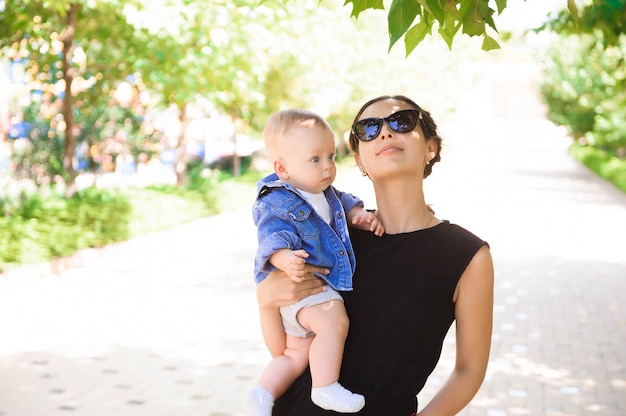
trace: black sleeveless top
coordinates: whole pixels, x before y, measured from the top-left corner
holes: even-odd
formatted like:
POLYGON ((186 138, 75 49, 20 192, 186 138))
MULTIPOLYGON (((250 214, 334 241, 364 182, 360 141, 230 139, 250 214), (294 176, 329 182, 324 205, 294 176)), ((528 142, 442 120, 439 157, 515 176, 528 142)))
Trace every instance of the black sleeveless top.
MULTIPOLYGON (((342 292, 350 321, 350 327, 341 368, 340 383, 349 390, 365 395, 366 406, 356 415, 381 416, 410 416, 417 408, 417 395, 438 362, 444 339, 455 317, 453 295, 460 277, 475 254, 486 242, 461 227, 445 221, 431 228, 407 233, 377 236, 368 231, 349 229, 357 261, 352 292, 342 292)), ((273 416, 308 416, 338 414, 318 407, 310 401, 311 378, 308 369, 275 403, 273 416)))

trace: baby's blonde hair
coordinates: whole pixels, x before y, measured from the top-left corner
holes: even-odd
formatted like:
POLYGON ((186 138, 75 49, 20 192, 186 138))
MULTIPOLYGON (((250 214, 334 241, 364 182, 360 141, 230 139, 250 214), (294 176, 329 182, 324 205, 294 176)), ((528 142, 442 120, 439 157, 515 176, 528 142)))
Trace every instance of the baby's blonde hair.
POLYGON ((318 126, 332 132, 332 129, 325 119, 312 111, 296 108, 281 110, 271 115, 266 122, 263 132, 263 136, 267 155, 270 161, 275 161, 279 156, 280 141, 286 136, 290 129, 297 126, 306 127, 318 126))

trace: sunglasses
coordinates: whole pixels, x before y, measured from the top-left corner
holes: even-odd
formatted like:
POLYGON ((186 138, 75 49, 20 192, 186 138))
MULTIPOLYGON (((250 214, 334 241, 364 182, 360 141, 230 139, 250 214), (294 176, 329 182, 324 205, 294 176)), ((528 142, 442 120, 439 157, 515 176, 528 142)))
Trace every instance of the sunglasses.
POLYGON ((366 142, 373 140, 379 135, 385 121, 391 130, 398 133, 406 133, 412 131, 416 126, 421 116, 420 111, 415 109, 408 109, 396 112, 385 118, 368 118, 355 122, 352 127, 352 130, 357 139, 361 141, 366 142))

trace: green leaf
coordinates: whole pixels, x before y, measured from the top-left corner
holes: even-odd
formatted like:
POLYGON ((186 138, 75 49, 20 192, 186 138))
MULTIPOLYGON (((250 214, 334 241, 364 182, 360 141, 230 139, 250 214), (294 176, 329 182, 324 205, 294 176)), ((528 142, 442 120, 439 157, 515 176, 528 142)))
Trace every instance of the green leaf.
POLYGON ((397 40, 401 38, 412 25, 417 15, 422 13, 422 9, 419 3, 414 0, 393 0, 393 1, 389 10, 388 19, 390 40, 389 51, 397 40))
POLYGON ((447 0, 445 11, 445 18, 443 24, 439 23, 443 26, 445 32, 453 36, 454 36, 460 27, 460 23, 458 26, 456 23, 460 21, 461 17, 459 10, 456 7, 456 1, 452 0, 447 0))
POLYGON ((574 23, 574 24, 577 28, 579 25, 579 15, 577 6, 575 2, 575 0, 568 0, 567 5, 569 11, 573 19, 574 23))
POLYGON ((428 23, 427 19, 423 19, 406 32, 405 39, 405 46, 406 56, 408 57, 409 55, 422 40, 424 40, 425 36, 432 33, 432 24, 428 23))
POLYGON ((375 9, 384 10, 383 0, 346 0, 343 5, 346 6, 350 3, 352 3, 352 10, 351 17, 359 18, 360 13, 368 9, 375 9))
POLYGON ((501 14, 504 9, 506 8, 507 4, 507 0, 496 0, 496 2, 498 14, 501 14))
POLYGON ((446 17, 446 12, 440 0, 417 0, 424 8, 428 12, 433 15, 434 18, 442 24, 446 17))
POLYGON ((488 1, 484 0, 467 0, 462 3, 460 11, 463 24, 463 33, 473 36, 478 36, 485 33, 485 23, 487 22, 491 27, 495 27, 491 15, 494 11, 488 7, 488 1))
POLYGON ((487 51, 498 49, 500 49, 500 46, 496 40, 485 33, 483 36, 482 50, 487 51))
POLYGON ((485 32, 485 22, 480 19, 477 13, 478 4, 477 3, 481 0, 467 0, 461 3, 460 13, 463 25, 463 32, 471 36, 479 35, 485 32))
POLYGON ((454 37, 454 33, 457 31, 453 28, 445 29, 441 27, 438 30, 438 32, 445 42, 450 50, 452 49, 452 45, 454 37))
POLYGON ((479 8, 479 12, 482 12, 481 16, 488 25, 497 32, 498 31, 496 27, 495 23, 493 19, 494 10, 487 6, 486 2, 483 7, 479 8))

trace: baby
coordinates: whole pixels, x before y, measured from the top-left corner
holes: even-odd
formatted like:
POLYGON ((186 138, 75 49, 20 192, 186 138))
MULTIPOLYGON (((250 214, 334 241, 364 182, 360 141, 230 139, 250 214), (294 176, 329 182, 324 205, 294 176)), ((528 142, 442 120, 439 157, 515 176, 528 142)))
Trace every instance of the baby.
POLYGON ((246 397, 246 408, 249 416, 271 416, 274 400, 285 392, 297 377, 310 365, 312 380, 311 400, 323 409, 346 413, 357 413, 365 404, 365 398, 348 390, 338 383, 345 339, 348 332, 349 323, 342 297, 337 291, 352 291, 352 275, 355 269, 355 259, 348 232, 348 224, 382 235, 385 229, 373 213, 364 209, 362 201, 350 194, 339 191, 332 186, 336 174, 334 134, 326 121, 317 114, 302 109, 290 109, 276 112, 268 119, 263 133, 267 153, 275 172, 259 181, 257 198, 253 207, 253 214, 258 233, 259 245, 255 262, 255 279, 258 284, 273 270, 280 269, 295 281, 302 281, 306 275, 305 263, 326 268, 330 274, 318 275, 328 283, 327 290, 280 309, 284 333, 263 328, 267 345, 285 340, 286 348, 283 354, 273 358, 264 371, 257 385, 249 390, 246 397))

